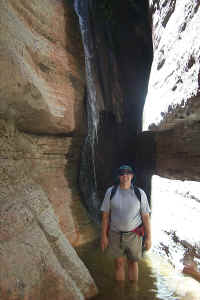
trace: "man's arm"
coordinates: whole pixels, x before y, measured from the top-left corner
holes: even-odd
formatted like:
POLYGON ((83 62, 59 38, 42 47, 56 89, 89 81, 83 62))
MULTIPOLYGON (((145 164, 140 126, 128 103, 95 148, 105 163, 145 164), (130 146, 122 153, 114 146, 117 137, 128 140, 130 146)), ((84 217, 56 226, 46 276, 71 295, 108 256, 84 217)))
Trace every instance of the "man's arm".
POLYGON ((103 211, 102 216, 102 222, 101 239, 101 248, 103 252, 108 246, 108 237, 109 221, 109 214, 111 213, 103 211))
POLYGON ((145 233, 145 237, 144 246, 146 250, 149 250, 151 247, 151 230, 150 217, 148 213, 146 214, 141 214, 143 222, 145 233))
POLYGON ((195 279, 199 281, 200 283, 200 272, 199 272, 192 266, 185 266, 183 269, 183 273, 191 276, 195 279))

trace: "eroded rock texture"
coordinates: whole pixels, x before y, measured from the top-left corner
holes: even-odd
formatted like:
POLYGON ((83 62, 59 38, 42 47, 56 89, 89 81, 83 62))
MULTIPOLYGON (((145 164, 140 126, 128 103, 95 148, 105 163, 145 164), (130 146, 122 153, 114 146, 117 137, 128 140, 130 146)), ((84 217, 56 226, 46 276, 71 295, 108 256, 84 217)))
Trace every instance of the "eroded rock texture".
POLYGON ((41 133, 69 133, 79 129, 82 123, 83 117, 83 106, 82 98, 84 85, 83 68, 83 55, 80 42, 80 36, 74 28, 74 16, 64 4, 64 1, 53 1, 45 0, 41 2, 36 0, 31 2, 26 0, 14 1, 6 1, 2 0, 0 5, 1 13, 1 24, 0 39, 1 47, 0 51, 1 59, 1 76, 0 80, 1 88, 1 92, 0 96, 2 100, 0 106, 1 112, 5 117, 14 119, 18 127, 28 132, 41 133))
POLYGON ((15 0, 1 0, 0 5, 0 123, 0 263, 0 287, 1 299, 67 299, 82 299, 95 295, 97 291, 96 287, 88 271, 70 244, 79 245, 94 238, 95 232, 88 219, 87 213, 81 204, 77 183, 79 158, 85 130, 84 125, 84 112, 83 103, 85 83, 84 76, 84 63, 80 37, 73 10, 63 1, 46 0, 42 1, 15 0))
POLYGON ((184 0, 168 1, 151 1, 152 9, 152 24, 154 51, 154 58, 150 80, 146 117, 151 124, 149 128, 156 132, 157 158, 156 173, 167 177, 183 179, 200 180, 198 167, 200 162, 199 148, 200 149, 199 131, 200 113, 200 99, 199 95, 200 89, 200 42, 199 38, 200 30, 199 22, 200 14, 200 10, 199 1, 184 0), (162 131, 167 129, 167 133, 162 131))

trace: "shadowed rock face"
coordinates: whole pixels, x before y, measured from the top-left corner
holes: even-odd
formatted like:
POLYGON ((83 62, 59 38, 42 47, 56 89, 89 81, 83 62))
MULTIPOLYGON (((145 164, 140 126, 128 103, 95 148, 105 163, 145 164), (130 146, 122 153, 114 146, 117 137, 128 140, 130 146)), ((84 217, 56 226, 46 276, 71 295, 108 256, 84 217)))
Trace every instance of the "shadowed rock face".
POLYGON ((0 244, 0 292, 2 300, 13 299, 61 299, 82 299, 89 298, 97 293, 97 288, 87 269, 77 255, 71 244, 76 246, 91 240, 96 234, 80 201, 80 197, 77 185, 79 158, 85 130, 83 101, 85 85, 83 55, 78 28, 73 10, 63 1, 51 1, 3 0, 0 4, 0 111, 0 244))
MULTIPOLYGON (((133 151, 131 146, 135 144, 136 135, 142 131, 142 114, 147 88, 148 80, 152 59, 152 47, 151 32, 149 18, 148 1, 144 0, 137 3, 134 1, 92 1, 86 0, 83 6, 88 25, 87 38, 84 42, 88 44, 88 47, 91 52, 88 60, 91 60, 91 70, 95 88, 90 85, 88 86, 94 90, 95 100, 92 108, 88 109, 89 129, 88 139, 85 141, 82 153, 80 179, 80 185, 85 203, 93 219, 100 219, 100 214, 99 207, 102 201, 106 187, 113 184, 115 170, 122 164, 127 163, 132 164, 140 169, 141 175, 138 183, 141 187, 145 185, 146 177, 137 158, 138 154, 135 147, 133 151), (91 138, 94 134, 93 117, 92 112, 95 106, 98 123, 97 130, 97 139, 91 142, 91 138), (94 178, 96 174, 96 183, 94 178)), ((90 99, 87 97, 88 104, 90 99)))

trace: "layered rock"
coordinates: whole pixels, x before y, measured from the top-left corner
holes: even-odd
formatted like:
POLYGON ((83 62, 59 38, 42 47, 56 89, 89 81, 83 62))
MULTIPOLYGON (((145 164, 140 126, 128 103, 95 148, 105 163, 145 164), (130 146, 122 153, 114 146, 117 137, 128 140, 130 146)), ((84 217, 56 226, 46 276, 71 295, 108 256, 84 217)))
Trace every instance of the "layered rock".
POLYGON ((1 266, 0 277, 0 288, 2 299, 78 299, 88 298, 96 294, 97 289, 87 269, 80 260, 71 245, 79 245, 88 241, 95 237, 95 231, 80 200, 80 196, 77 183, 79 159, 85 131, 84 112, 83 104, 85 84, 83 55, 78 28, 73 10, 65 1, 46 0, 42 1, 12 0, 6 1, 2 0, 0 4, 0 67, 3 71, 0 75, 0 186, 1 193, 0 198, 0 246, 1 250, 0 259, 1 266))
POLYGON ((1 59, 1 76, 1 92, 0 96, 2 100, 0 106, 1 114, 5 117, 14 119, 18 127, 24 131, 36 133, 71 133, 82 128, 83 112, 83 103, 82 99, 84 86, 83 67, 83 56, 80 39, 75 22, 74 15, 66 5, 64 1, 53 1, 47 0, 41 1, 6 1, 2 0, 0 5, 1 13, 0 24, 1 22, 0 41, 1 47, 0 51, 1 59))
POLYGON ((155 136, 156 150, 156 173, 162 176, 174 179, 199 181, 200 179, 199 162, 200 164, 200 156, 199 152, 200 146, 199 134, 200 130, 200 122, 194 122, 191 124, 184 123, 179 125, 172 129, 161 132, 157 132, 155 136))

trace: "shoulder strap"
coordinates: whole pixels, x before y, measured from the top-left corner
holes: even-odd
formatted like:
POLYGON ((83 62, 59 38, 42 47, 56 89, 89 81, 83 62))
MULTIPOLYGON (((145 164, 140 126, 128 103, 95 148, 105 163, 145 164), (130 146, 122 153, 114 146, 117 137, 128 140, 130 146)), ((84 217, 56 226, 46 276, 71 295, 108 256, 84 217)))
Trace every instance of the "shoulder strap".
POLYGON ((139 201, 141 202, 141 193, 138 187, 137 186, 133 186, 134 191, 139 201))
MULTIPOLYGON (((134 191, 140 203, 140 210, 141 208, 141 194, 140 190, 137 186, 133 186, 134 191)), ((142 226, 143 224, 143 219, 142 221, 142 226)), ((144 243, 144 239, 143 237, 143 241, 144 243)), ((141 212, 140 213, 141 215, 141 212)), ((142 216, 141 217, 142 219, 142 216)))
POLYGON ((114 185, 112 188, 110 196, 110 201, 112 199, 116 192, 118 187, 118 185, 114 185))

